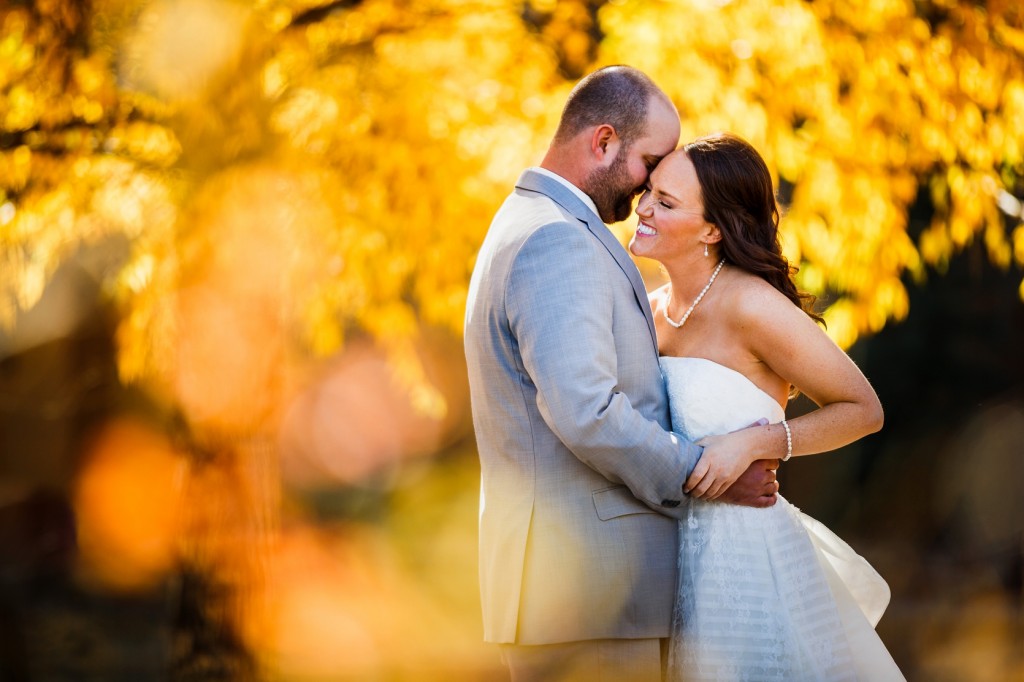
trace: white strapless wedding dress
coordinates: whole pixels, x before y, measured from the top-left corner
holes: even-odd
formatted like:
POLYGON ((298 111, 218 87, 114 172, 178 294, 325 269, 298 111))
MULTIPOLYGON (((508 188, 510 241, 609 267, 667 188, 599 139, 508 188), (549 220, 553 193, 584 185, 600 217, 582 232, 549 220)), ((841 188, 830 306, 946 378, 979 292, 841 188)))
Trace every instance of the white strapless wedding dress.
MULTIPOLYGON (((905 679, 873 628, 890 600, 888 585, 864 559, 822 524, 799 511, 781 496, 772 508, 756 509, 712 501, 687 500, 688 510, 680 524, 679 577, 669 658, 668 680, 827 682, 851 680, 877 682, 905 679)), ((705 359, 663 357, 661 364, 666 379, 674 430, 693 440, 734 431, 765 417, 772 424, 785 417, 783 407, 743 375, 724 366, 705 359)))

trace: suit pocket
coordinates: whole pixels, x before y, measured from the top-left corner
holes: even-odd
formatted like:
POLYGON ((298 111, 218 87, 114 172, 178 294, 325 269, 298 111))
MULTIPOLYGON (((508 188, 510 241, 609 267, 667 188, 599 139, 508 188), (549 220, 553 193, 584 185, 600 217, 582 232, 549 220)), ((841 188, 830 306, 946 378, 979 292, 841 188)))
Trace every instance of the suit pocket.
POLYGON ((594 491, 592 495, 597 515, 603 522, 621 516, 633 514, 656 514, 656 512, 645 505, 634 497, 627 487, 620 485, 594 491))

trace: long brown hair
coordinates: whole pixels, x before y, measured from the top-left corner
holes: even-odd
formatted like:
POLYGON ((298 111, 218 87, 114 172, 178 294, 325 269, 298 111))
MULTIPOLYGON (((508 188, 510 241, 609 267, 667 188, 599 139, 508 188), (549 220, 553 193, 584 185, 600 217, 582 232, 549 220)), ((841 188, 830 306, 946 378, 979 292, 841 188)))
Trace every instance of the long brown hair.
POLYGON ((755 148, 738 136, 728 133, 717 133, 696 139, 682 148, 694 166, 701 189, 705 220, 717 226, 723 235, 719 246, 725 261, 762 278, 782 293, 817 322, 824 324, 823 318, 814 311, 815 296, 798 290, 792 276, 797 270, 782 254, 778 232, 780 216, 769 169, 755 148))

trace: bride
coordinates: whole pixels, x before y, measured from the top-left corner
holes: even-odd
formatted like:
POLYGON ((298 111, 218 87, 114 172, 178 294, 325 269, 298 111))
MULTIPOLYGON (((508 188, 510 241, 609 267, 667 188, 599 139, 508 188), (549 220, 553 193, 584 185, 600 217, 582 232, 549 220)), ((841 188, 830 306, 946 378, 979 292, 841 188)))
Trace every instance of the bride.
POLYGON ((671 281, 651 294, 663 371, 666 378, 674 430, 707 447, 686 485, 690 506, 680 526, 680 572, 668 666, 668 680, 904 680, 873 628, 889 600, 888 585, 847 544, 779 496, 777 505, 764 509, 735 506, 716 499, 754 460, 808 455, 836 449, 881 428, 883 417, 879 400, 861 372, 815 323, 822 320, 811 311, 812 297, 797 291, 778 241, 779 214, 768 169, 754 148, 733 134, 718 134, 696 140, 666 157, 655 169, 636 210, 640 222, 629 247, 634 254, 660 261, 671 281), (784 409, 792 390, 801 390, 820 408, 787 422, 784 409), (742 428, 759 420, 768 425, 742 428))

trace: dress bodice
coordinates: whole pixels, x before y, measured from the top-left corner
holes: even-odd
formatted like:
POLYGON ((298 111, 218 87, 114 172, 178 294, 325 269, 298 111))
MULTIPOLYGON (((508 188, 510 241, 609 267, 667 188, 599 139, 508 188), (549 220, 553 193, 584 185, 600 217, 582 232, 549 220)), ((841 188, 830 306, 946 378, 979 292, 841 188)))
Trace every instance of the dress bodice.
POLYGON ((786 416, 782 406, 744 375, 728 367, 703 358, 665 356, 660 359, 662 371, 665 377, 673 430, 694 441, 709 435, 718 435, 744 428, 763 418, 772 424, 780 421, 786 416))

